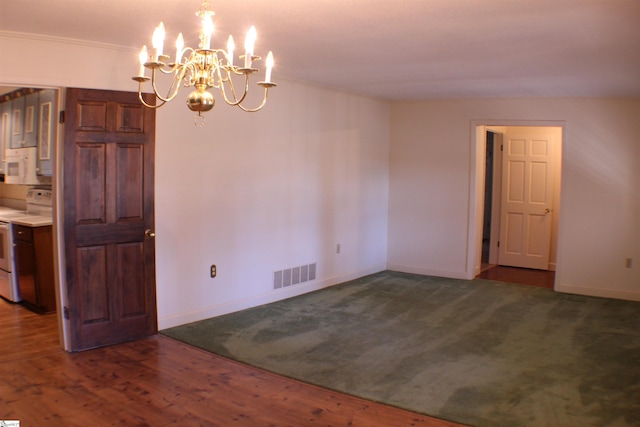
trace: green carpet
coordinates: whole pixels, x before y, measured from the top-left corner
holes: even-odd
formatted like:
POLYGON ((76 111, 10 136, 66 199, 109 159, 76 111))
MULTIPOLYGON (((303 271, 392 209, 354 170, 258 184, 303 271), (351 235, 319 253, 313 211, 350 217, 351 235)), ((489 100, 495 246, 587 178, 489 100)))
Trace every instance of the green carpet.
POLYGON ((223 356, 309 383, 436 417, 475 426, 579 427, 590 426, 640 426, 640 303, 556 293, 548 289, 482 280, 466 281, 385 271, 346 283, 290 299, 161 331, 165 335, 223 356))

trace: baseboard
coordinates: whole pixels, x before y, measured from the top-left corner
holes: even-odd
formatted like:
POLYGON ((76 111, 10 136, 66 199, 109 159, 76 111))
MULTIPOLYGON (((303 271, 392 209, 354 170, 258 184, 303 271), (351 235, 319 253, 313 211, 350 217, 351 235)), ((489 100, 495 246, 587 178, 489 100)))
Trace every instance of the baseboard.
POLYGON ((432 276, 450 278, 468 280, 466 272, 454 271, 449 271, 432 269, 420 267, 397 264, 389 263, 387 265, 387 270, 388 270, 406 273, 416 274, 432 276))
POLYGON ((634 291, 622 291, 607 289, 586 287, 567 284, 560 284, 556 283, 554 290, 559 292, 589 296, 617 299, 635 301, 640 301, 640 292, 634 291))
POLYGON ((165 329, 209 318, 223 315, 250 308, 290 298, 352 280, 382 271, 386 269, 385 264, 321 280, 317 280, 294 286, 274 290, 261 294, 245 298, 211 306, 188 312, 175 315, 160 317, 158 319, 158 326, 159 330, 165 329))

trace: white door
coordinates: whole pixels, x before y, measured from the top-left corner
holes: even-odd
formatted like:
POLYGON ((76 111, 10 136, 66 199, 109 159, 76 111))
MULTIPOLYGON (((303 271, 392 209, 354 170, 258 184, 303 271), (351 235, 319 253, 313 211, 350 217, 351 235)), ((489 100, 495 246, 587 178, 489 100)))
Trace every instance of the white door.
POLYGON ((552 185, 553 169, 551 164, 553 145, 553 138, 549 136, 535 136, 508 132, 504 137, 500 240, 498 259, 500 265, 547 270, 549 266, 552 210, 552 185))

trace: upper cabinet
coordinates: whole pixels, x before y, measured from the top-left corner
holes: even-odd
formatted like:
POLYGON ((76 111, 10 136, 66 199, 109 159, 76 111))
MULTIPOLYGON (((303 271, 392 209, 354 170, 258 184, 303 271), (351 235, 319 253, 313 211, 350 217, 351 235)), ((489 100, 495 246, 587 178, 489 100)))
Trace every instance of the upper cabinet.
POLYGON ((51 176, 53 171, 52 156, 52 151, 57 133, 56 121, 57 113, 57 91, 52 89, 47 89, 38 93, 38 119, 37 148, 39 175, 51 176))
POLYGON ((11 139, 11 126, 12 106, 12 102, 4 102, 0 104, 0 174, 4 174, 4 170, 5 166, 4 157, 5 149, 9 147, 11 139))
POLYGON ((37 169, 38 175, 51 176, 53 171, 52 156, 57 134, 57 124, 56 120, 58 108, 57 101, 57 89, 20 89, 0 98, 0 141, 0 173, 4 173, 5 164, 4 159, 6 149, 28 147, 37 147, 37 169))
POLYGON ((36 139, 37 137, 37 117, 38 99, 39 93, 32 93, 25 96, 24 117, 22 147, 35 147, 37 143, 36 139))
POLYGON ((11 135, 10 146, 5 148, 19 148, 24 146, 24 130, 25 104, 25 97, 21 96, 11 101, 11 109, 12 113, 11 118, 11 135))

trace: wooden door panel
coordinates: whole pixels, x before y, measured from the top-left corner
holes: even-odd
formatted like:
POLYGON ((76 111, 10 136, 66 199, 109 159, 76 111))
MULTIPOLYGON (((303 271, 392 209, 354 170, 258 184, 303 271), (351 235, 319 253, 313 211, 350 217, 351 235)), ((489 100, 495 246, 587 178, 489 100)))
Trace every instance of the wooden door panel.
POLYGON ((526 139, 522 138, 513 138, 507 140, 507 151, 508 155, 513 156, 521 156, 526 154, 526 139))
POLYGON ((531 181, 529 195, 529 203, 545 206, 549 203, 550 198, 548 180, 548 166, 546 162, 531 162, 530 169, 531 181))
POLYGON ((143 204, 143 199, 144 193, 140 191, 143 187, 144 155, 144 146, 139 144, 135 145, 131 144, 118 144, 117 149, 117 169, 119 173, 116 178, 117 182, 118 200, 116 218, 118 222, 125 221, 129 222, 134 221, 142 221, 144 217, 143 204))
POLYGON ((548 216, 544 214, 528 214, 527 235, 526 240, 528 244, 526 252, 530 256, 544 257, 545 253, 545 249, 548 245, 546 238, 546 230, 548 226, 547 221, 548 216))
POLYGON ((523 203, 525 199, 525 163, 521 161, 509 161, 507 174, 508 192, 507 190, 508 198, 508 203, 523 203))
POLYGON ((107 345, 143 337, 157 332, 155 296, 155 252, 153 239, 145 236, 145 230, 154 228, 153 200, 155 112, 141 105, 135 93, 69 89, 67 95, 67 124, 65 128, 65 238, 71 350, 77 350, 107 345))
POLYGON ((531 156, 540 156, 545 159, 549 156, 550 152, 549 141, 545 139, 531 139, 531 156))
POLYGON ((505 243, 505 250, 506 254, 520 254, 523 252, 522 248, 524 224, 523 214, 510 212, 506 217, 507 224, 506 229, 506 234, 504 239, 505 243))
POLYGON ((78 286, 83 289, 82 308, 79 312, 79 320, 82 325, 90 324, 100 322, 107 322, 111 319, 108 301, 107 274, 107 263, 106 248, 103 246, 94 246, 90 247, 83 247, 77 249, 78 270, 80 274, 78 286))
POLYGON ((116 118, 117 123, 116 128, 116 132, 131 132, 140 133, 144 132, 144 108, 141 104, 135 105, 128 104, 124 105, 117 105, 116 118))
POLYGON ((143 271, 136 267, 144 264, 144 251, 142 242, 133 243, 117 245, 116 253, 117 279, 121 286, 120 290, 126 290, 126 292, 122 292, 121 305, 122 318, 145 315, 147 303, 144 288, 144 279, 143 271))
POLYGON ((107 225, 100 224, 83 226, 76 231, 76 245, 79 247, 91 245, 103 245, 114 244, 122 242, 128 243, 129 242, 142 241, 144 237, 145 223, 132 224, 122 223, 107 225))
POLYGON ((88 143, 78 143, 75 148, 76 150, 76 162, 75 169, 77 178, 75 182, 76 212, 76 224, 81 224, 106 223, 106 147, 104 144, 88 143))
POLYGON ((77 112, 78 110, 76 129, 78 131, 84 131, 105 132, 107 129, 107 101, 93 101, 79 100, 77 107, 77 112))

